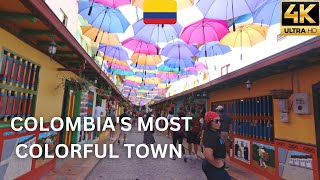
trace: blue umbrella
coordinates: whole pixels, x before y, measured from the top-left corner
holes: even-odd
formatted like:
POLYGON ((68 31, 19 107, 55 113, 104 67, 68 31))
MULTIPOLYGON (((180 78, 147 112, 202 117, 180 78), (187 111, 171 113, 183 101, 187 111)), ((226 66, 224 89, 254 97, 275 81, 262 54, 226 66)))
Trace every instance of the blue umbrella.
POLYGON ((207 43, 200 47, 201 50, 197 55, 198 58, 205 57, 210 57, 214 56, 221 55, 225 54, 231 51, 230 47, 228 46, 222 45, 218 43, 220 42, 213 41, 215 42, 211 42, 207 43))
POLYGON ((181 58, 189 58, 194 56, 200 51, 193 45, 189 45, 182 41, 177 41, 169 43, 162 49, 162 50, 160 54, 167 57, 172 58, 180 59, 181 58))
POLYGON ((129 60, 129 59, 127 51, 120 46, 109 46, 101 44, 102 45, 100 45, 98 50, 104 53, 105 56, 109 56, 117 59, 120 60, 124 61, 129 60))
MULTIPOLYGON (((234 23, 237 24, 238 24, 246 22, 253 17, 252 13, 248 13, 250 14, 241 15, 243 16, 236 17, 234 23)), ((233 22, 231 21, 229 22, 228 23, 228 27, 231 27, 233 24, 233 22)))
POLYGON ((144 23, 143 19, 142 19, 132 25, 133 27, 135 37, 136 37, 149 43, 153 43, 155 44, 162 43, 166 43, 174 39, 179 38, 180 32, 181 34, 182 27, 181 25, 177 23, 172 25, 168 24, 163 25, 155 24, 144 24, 144 23))
MULTIPOLYGON (((172 68, 167 66, 163 64, 162 65, 158 67, 158 71, 165 72, 172 72, 179 73, 179 68, 172 68)), ((181 72, 183 72, 183 69, 180 69, 181 72)))
POLYGON ((110 33, 124 33, 129 26, 130 24, 121 12, 120 10, 111 8, 112 7, 105 6, 101 4, 88 2, 89 1, 79 1, 78 4, 79 10, 79 14, 85 18, 90 24, 103 30, 110 33))
POLYGON ((145 71, 143 72, 135 72, 134 75, 139 77, 143 78, 143 79, 156 77, 156 73, 148 73, 145 71))
POLYGON ((254 18, 253 22, 256 23, 257 23, 270 26, 276 24, 280 22, 280 0, 268 0, 267 2, 257 9, 255 13, 253 13, 253 18, 254 18))
POLYGON ((164 61, 164 65, 165 65, 171 68, 178 68, 178 69, 180 73, 181 69, 183 69, 194 66, 195 64, 194 60, 190 58, 178 59, 172 58, 164 61))

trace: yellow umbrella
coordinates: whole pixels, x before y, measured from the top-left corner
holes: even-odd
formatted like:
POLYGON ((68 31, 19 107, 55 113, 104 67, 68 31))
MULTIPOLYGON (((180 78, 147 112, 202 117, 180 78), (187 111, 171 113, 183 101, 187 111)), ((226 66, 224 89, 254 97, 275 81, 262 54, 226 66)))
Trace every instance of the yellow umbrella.
POLYGON ((255 24, 248 24, 246 25, 242 25, 236 28, 236 31, 231 32, 224 36, 220 41, 221 44, 233 47, 241 47, 241 61, 242 59, 242 47, 251 47, 262 41, 266 39, 267 32, 268 30, 268 26, 259 25, 255 24))
POLYGON ((160 56, 158 55, 149 55, 137 53, 134 53, 131 58, 131 61, 136 64, 145 65, 156 65, 160 63, 162 61, 160 56))
MULTIPOLYGON (((179 10, 190 7, 194 5, 194 0, 176 0, 177 4, 177 9, 179 10)), ((132 5, 140 8, 143 9, 144 0, 132 0, 132 5)))
POLYGON ((97 42, 97 40, 101 43, 108 45, 116 46, 120 46, 121 44, 118 38, 117 34, 108 33, 102 30, 99 31, 99 29, 95 27, 91 26, 81 26, 82 31, 84 36, 86 36, 88 37, 95 42, 97 42))

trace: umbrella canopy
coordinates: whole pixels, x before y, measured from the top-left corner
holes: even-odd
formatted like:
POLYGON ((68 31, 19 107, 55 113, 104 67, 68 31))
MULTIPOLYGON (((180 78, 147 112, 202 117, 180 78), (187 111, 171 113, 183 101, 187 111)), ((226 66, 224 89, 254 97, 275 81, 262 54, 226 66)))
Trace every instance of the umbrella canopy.
POLYGON ((264 40, 265 40, 268 27, 266 26, 257 25, 253 24, 251 24, 247 25, 239 26, 235 32, 231 32, 228 34, 223 38, 222 38, 220 42, 221 44, 233 47, 249 47, 253 46, 258 43, 264 40))
POLYGON ((103 66, 102 70, 103 70, 109 73, 113 74, 117 74, 123 76, 130 76, 134 74, 129 67, 124 66, 114 63, 115 64, 109 63, 107 63, 106 60, 103 64, 103 66))
POLYGON ((210 57, 214 56, 221 55, 225 54, 231 51, 230 47, 228 46, 222 45, 218 43, 220 42, 213 41, 215 42, 211 42, 207 43, 200 47, 200 51, 201 50, 197 55, 198 58, 205 57, 210 57))
POLYGON ((211 41, 218 41, 228 33, 229 31, 227 23, 225 20, 219 20, 207 19, 205 18, 190 25, 184 28, 180 38, 189 44, 204 44, 211 41))
POLYGON ((157 68, 157 66, 155 65, 143 65, 137 64, 137 66, 134 64, 129 65, 133 68, 141 70, 156 70, 157 68))
POLYGON ((238 27, 237 30, 226 35, 220 42, 221 44, 226 45, 233 47, 241 47, 241 54, 240 58, 242 61, 242 47, 251 47, 260 42, 265 40, 268 28, 267 26, 258 25, 252 24, 248 24, 250 25, 243 25, 238 27))
POLYGON ((155 24, 144 24, 143 20, 139 20, 139 21, 133 24, 133 28, 135 37, 136 37, 147 42, 155 44, 160 43, 166 43, 174 39, 178 38, 180 34, 182 29, 181 25, 177 23, 172 25, 167 24, 163 25, 155 24))
POLYGON ((137 67, 138 64, 143 65, 156 65, 161 62, 161 57, 158 55, 148 55, 144 54, 134 53, 131 58, 130 58, 132 62, 136 64, 137 67))
MULTIPOLYGON (((176 0, 177 4, 177 9, 179 10, 193 6, 194 2, 194 0, 176 0)), ((132 0, 132 5, 140 8, 143 9, 143 6, 144 0, 132 0)))
POLYGON ((193 45, 189 45, 185 43, 182 41, 177 41, 169 43, 162 49, 162 50, 160 54, 167 57, 172 58, 180 59, 181 58, 189 58, 196 55, 199 52, 197 48, 193 45))
POLYGON ((113 8, 96 3, 92 3, 88 1, 80 1, 78 2, 79 10, 79 14, 83 17, 92 25, 96 27, 99 27, 99 31, 101 29, 107 32, 112 33, 122 33, 126 31, 130 24, 120 11, 117 9, 113 9, 113 8))
POLYGON ((157 75, 158 78, 165 79, 165 80, 176 79, 178 78, 178 74, 177 73, 167 72, 159 72, 157 75))
POLYGON ((158 67, 158 71, 161 72, 170 72, 179 73, 179 68, 174 68, 167 66, 163 64, 162 65, 158 67))
POLYGON ((89 0, 92 2, 103 4, 103 5, 108 6, 113 8, 117 8, 117 7, 129 4, 131 4, 131 1, 129 0, 89 0))
MULTIPOLYGON (((252 13, 266 0, 199 0, 196 5, 200 10, 203 14, 205 18, 210 18, 214 19, 225 20, 234 19, 234 18, 245 14, 252 13)), ((235 25, 232 29, 235 30, 235 25)))
POLYGON ((158 46, 146 42, 137 38, 133 38, 135 37, 131 38, 130 38, 122 42, 122 45, 127 48, 131 50, 135 53, 141 53, 151 55, 155 55, 159 54, 159 47, 156 47, 158 46))
POLYGON ((195 67, 197 71, 208 70, 208 67, 204 64, 201 62, 196 62, 195 65, 195 67))
POLYGON ((270 26, 276 24, 280 22, 280 0, 268 0, 268 1, 258 8, 253 14, 254 23, 256 23, 270 26))
POLYGON ((114 46, 118 46, 121 45, 121 44, 118 38, 117 34, 108 33, 101 30, 99 33, 99 29, 95 27, 91 26, 81 26, 81 29, 84 36, 89 37, 92 41, 97 42, 97 40, 101 43, 108 45, 114 46))
POLYGON ((189 67, 193 67, 195 63, 193 59, 189 58, 181 59, 176 59, 172 58, 164 61, 164 65, 165 65, 171 68, 175 68, 176 69, 177 67, 180 73, 181 69, 184 69, 189 67))
POLYGON ((119 60, 124 60, 122 61, 129 60, 128 54, 127 51, 120 46, 109 46, 101 44, 99 47, 99 51, 103 52, 106 56, 110 56, 119 60))
POLYGON ((128 65, 126 61, 121 61, 117 59, 114 57, 109 56, 105 56, 104 59, 109 65, 110 62, 111 65, 116 64, 123 66, 127 66, 128 65))

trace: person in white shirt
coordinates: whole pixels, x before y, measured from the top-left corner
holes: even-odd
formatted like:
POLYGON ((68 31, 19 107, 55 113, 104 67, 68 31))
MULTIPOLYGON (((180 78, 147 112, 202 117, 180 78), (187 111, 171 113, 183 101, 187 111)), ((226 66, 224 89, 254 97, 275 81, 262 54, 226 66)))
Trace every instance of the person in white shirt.
POLYGON ((103 110, 101 106, 99 105, 102 103, 98 102, 97 101, 97 105, 95 109, 94 117, 96 120, 97 117, 101 117, 103 112, 103 110))

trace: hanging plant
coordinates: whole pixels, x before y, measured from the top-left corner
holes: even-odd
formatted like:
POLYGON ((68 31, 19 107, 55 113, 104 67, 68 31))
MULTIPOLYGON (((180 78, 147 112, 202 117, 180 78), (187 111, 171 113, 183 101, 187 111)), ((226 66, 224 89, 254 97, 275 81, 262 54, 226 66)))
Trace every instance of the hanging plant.
POLYGON ((88 91, 91 84, 89 83, 91 82, 89 82, 83 78, 68 78, 62 77, 60 78, 62 82, 55 88, 58 89, 61 87, 65 88, 68 87, 72 90, 79 90, 84 92, 88 91))
POLYGON ((110 95, 111 97, 112 91, 112 90, 110 86, 106 87, 108 88, 99 88, 97 91, 97 93, 100 97, 101 95, 101 98, 105 99, 109 99, 110 95))

